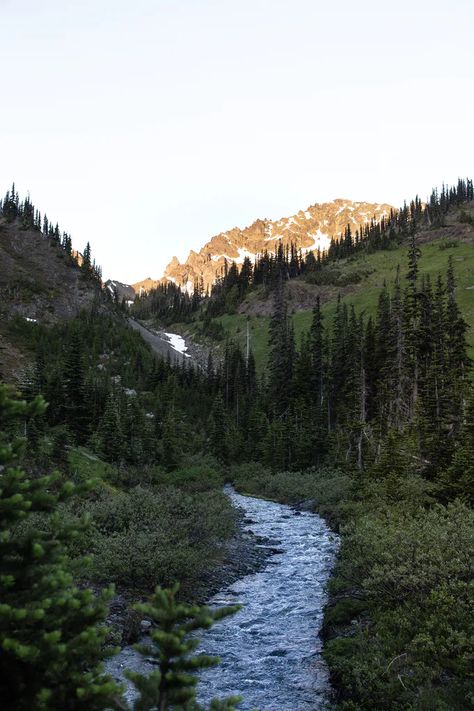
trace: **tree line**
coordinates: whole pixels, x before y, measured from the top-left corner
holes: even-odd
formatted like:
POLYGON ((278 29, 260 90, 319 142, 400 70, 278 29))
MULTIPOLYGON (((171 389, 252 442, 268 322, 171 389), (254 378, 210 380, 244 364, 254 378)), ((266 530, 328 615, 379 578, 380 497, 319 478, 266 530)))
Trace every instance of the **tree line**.
POLYGON ((102 270, 92 257, 90 242, 87 243, 82 253, 77 252, 73 248, 71 235, 64 231, 61 231, 57 222, 55 224, 49 220, 46 214, 42 217, 41 213, 32 202, 29 195, 22 200, 13 182, 11 189, 7 191, 3 199, 0 199, 0 215, 10 224, 16 222, 21 230, 31 230, 39 233, 52 244, 62 249, 71 259, 71 263, 79 265, 84 277, 102 286, 102 270))
POLYGON ((448 263, 445 277, 439 276, 434 284, 419 273, 420 250, 414 234, 409 245, 407 274, 397 273, 392 288, 385 285, 380 294, 376 317, 365 318, 339 299, 332 322, 326 324, 317 298, 310 331, 296 344, 281 282, 277 288, 269 332, 269 357, 266 377, 257 384, 252 354, 247 361, 235 346, 227 348, 223 363, 215 376, 220 383, 215 405, 220 431, 224 428, 221 410, 223 402, 233 416, 228 425, 229 433, 216 439, 216 452, 225 460, 233 451, 249 452, 276 470, 298 469, 330 463, 362 469, 378 465, 396 449, 398 456, 415 461, 420 471, 430 478, 448 470, 455 489, 458 475, 451 466, 456 447, 462 440, 469 393, 469 361, 466 345, 466 326, 456 302, 456 288, 452 259, 448 263))
POLYGON ((474 200, 473 180, 469 179, 459 179, 455 186, 443 185, 440 191, 434 189, 425 205, 418 196, 379 220, 373 219, 355 230, 348 224, 341 235, 331 238, 327 251, 317 250, 303 250, 294 244, 284 246, 280 240, 276 245, 274 251, 266 249, 256 256, 254 262, 247 256, 240 267, 234 262, 225 261, 223 270, 209 290, 204 290, 202 278, 196 280, 192 294, 183 291, 179 285, 165 284, 137 298, 134 308, 139 317, 155 317, 171 324, 175 313, 175 322, 182 320, 189 323, 197 314, 208 319, 227 313, 235 313, 239 305, 250 291, 261 287, 268 293, 274 291, 279 282, 301 277, 313 282, 324 263, 337 261, 361 253, 367 253, 394 248, 408 239, 422 227, 435 229, 444 225, 446 215, 451 208, 474 200))

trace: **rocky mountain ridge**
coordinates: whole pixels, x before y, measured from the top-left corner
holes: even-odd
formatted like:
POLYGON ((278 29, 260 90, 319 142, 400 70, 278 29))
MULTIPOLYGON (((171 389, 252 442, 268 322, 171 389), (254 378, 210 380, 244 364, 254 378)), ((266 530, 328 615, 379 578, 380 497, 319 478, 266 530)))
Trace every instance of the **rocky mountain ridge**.
POLYGON ((223 274, 226 262, 241 265, 247 256, 254 262, 257 255, 265 251, 274 251, 281 240, 284 247, 294 245, 304 253, 310 251, 327 250, 331 239, 339 236, 349 224, 354 231, 373 219, 377 221, 386 216, 394 209, 391 205, 337 199, 331 202, 312 205, 292 216, 273 221, 260 218, 244 229, 237 227, 214 236, 198 252, 191 250, 185 262, 181 264, 175 256, 167 266, 161 279, 154 280, 149 278, 132 285, 136 293, 143 293, 167 281, 172 282, 189 291, 193 290, 195 283, 201 281, 207 289, 223 274))
POLYGON ((16 318, 27 323, 49 325, 74 318, 84 309, 103 308, 104 297, 97 283, 84 279, 76 260, 38 230, 24 229, 18 220, 11 222, 0 216, 0 376, 14 382, 23 370, 27 359, 25 351, 17 347, 8 324, 16 318))

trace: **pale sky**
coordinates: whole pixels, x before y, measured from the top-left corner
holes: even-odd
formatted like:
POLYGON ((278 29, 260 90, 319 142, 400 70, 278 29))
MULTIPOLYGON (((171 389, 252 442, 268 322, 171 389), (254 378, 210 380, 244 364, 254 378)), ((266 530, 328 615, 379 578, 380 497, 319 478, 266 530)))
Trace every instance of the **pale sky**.
POLYGON ((81 250, 88 240, 105 276, 130 283, 149 276, 158 277, 174 253, 183 261, 191 247, 197 250, 215 234, 235 226, 245 227, 259 217, 272 219, 290 215, 312 204, 340 197, 399 204, 419 193, 424 200, 432 186, 474 175, 474 2, 470 0, 337 0, 126 0, 0 0, 0 191, 3 195, 14 179, 23 195, 28 190, 38 208, 72 234, 74 245, 81 250))

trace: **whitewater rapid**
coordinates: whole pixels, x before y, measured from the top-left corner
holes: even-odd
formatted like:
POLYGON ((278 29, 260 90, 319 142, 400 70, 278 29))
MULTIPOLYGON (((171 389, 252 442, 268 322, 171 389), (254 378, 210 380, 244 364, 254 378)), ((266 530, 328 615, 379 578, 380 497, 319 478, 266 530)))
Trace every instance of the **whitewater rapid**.
MULTIPOLYGON (((318 635, 322 625, 327 582, 333 568, 339 540, 318 515, 305 511, 298 511, 288 506, 238 494, 229 486, 226 490, 234 505, 244 511, 244 529, 267 539, 277 550, 266 562, 260 571, 246 576, 214 596, 209 602, 210 607, 239 603, 243 606, 237 614, 218 623, 209 631, 201 634, 198 651, 221 657, 220 665, 200 673, 198 701, 206 704, 213 698, 237 694, 244 698, 239 708, 243 711, 315 711, 327 708, 329 689, 328 673, 322 657, 322 642, 318 635)), ((108 671, 120 679, 123 668, 146 669, 147 665, 130 647, 108 664, 108 671)), ((133 697, 133 690, 126 692, 130 701, 133 697)))

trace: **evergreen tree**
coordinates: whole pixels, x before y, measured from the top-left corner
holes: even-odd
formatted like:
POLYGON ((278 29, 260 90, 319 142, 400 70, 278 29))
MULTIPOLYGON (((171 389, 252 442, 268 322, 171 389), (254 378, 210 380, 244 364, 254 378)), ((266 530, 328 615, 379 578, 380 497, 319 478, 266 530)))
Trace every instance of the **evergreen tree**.
MULTIPOLYGON (((206 607, 193 606, 177 602, 176 597, 178 587, 166 590, 157 588, 150 602, 136 605, 136 609, 155 623, 156 627, 151 634, 151 644, 137 645, 136 649, 149 659, 153 659, 158 667, 148 676, 133 672, 127 672, 127 676, 134 684, 141 695, 134 705, 134 711, 167 711, 171 709, 205 710, 195 703, 198 679, 195 672, 218 664, 220 659, 203 654, 193 654, 199 644, 199 639, 195 635, 196 631, 209 629, 214 623, 236 613, 239 609, 238 605, 225 607, 213 610, 206 607)), ((211 703, 210 711, 232 711, 240 699, 236 697, 230 697, 221 701, 216 700, 211 703)))
POLYGON ((82 256, 81 270, 86 277, 90 276, 92 269, 92 264, 91 249, 89 241, 85 247, 82 256))
POLYGON ((454 430, 458 430, 460 423, 460 413, 462 413, 464 384, 467 369, 470 365, 470 361, 467 355, 466 339, 467 325, 462 317, 457 303, 455 294, 456 288, 453 262, 450 256, 447 273, 447 301, 445 315, 446 352, 446 364, 447 384, 450 394, 449 408, 454 430))
POLYGON ((418 350, 419 344, 418 331, 419 307, 418 274, 419 269, 418 264, 421 254, 421 252, 417 245, 415 233, 413 233, 410 240, 410 244, 408 252, 408 270, 406 278, 408 284, 405 301, 405 322, 407 363, 408 373, 411 388, 410 399, 410 415, 412 418, 414 411, 418 395, 419 375, 419 354, 418 350))
POLYGON ((474 395, 471 390, 466 407, 464 421, 451 464, 447 471, 441 478, 445 486, 446 492, 450 499, 459 496, 464 498, 472 505, 474 505, 474 395))
POLYGON ((73 328, 72 332, 67 338, 63 372, 64 394, 64 422, 69 426, 70 430, 76 434, 78 442, 82 443, 85 439, 88 429, 88 415, 84 384, 85 370, 83 359, 83 345, 79 332, 77 328, 73 328))
POLYGON ((269 380, 268 384, 270 400, 276 412, 282 413, 287 410, 291 398, 293 375, 294 340, 290 331, 286 303, 284 295, 282 278, 279 278, 274 298, 274 308, 269 327, 269 349, 268 370, 269 380))
POLYGON ((218 459, 225 462, 228 454, 227 447, 227 415, 225 409, 224 401, 221 393, 218 393, 214 401, 210 417, 209 430, 210 434, 209 438, 210 450, 218 459))
POLYGON ((100 452, 107 461, 115 462, 120 461, 123 453, 123 437, 120 413, 115 393, 112 389, 107 398, 106 405, 103 416, 98 428, 100 452))
POLYGON ((162 441, 163 463, 166 468, 171 470, 177 466, 182 461, 183 445, 183 435, 180 418, 176 409, 173 405, 167 412, 163 420, 162 441))
POLYGON ((64 543, 77 535, 77 528, 65 528, 57 511, 58 504, 70 498, 75 493, 73 484, 61 482, 58 474, 31 479, 19 465, 24 449, 24 440, 11 434, 12 430, 27 417, 44 412, 44 402, 38 397, 29 405, 14 398, 6 386, 0 385, 0 686, 1 707, 6 711, 90 711, 117 708, 116 696, 120 689, 102 672, 100 662, 111 654, 104 648, 106 604, 112 593, 108 591, 98 598, 89 590, 76 588, 67 567, 64 543), (44 524, 40 527, 31 522, 31 514, 42 515, 44 524))

